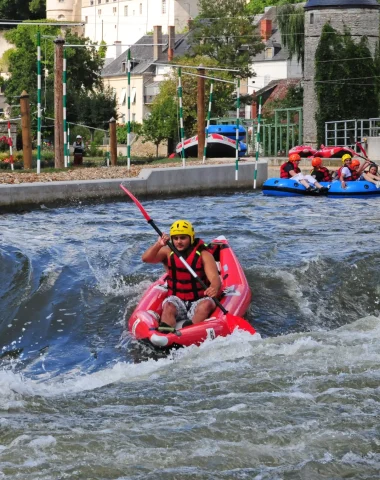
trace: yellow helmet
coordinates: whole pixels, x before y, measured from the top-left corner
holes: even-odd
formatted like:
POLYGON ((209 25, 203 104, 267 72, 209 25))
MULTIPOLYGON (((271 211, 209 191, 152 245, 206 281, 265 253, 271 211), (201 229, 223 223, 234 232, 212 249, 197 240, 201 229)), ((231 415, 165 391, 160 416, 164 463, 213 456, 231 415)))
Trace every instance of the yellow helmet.
POLYGON ((181 219, 180 220, 176 220, 172 225, 170 229, 170 237, 174 236, 175 235, 189 235, 192 243, 194 242, 195 236, 195 234, 194 229, 190 221, 185 220, 181 219))
POLYGON ((347 160, 352 158, 353 157, 349 154, 347 153, 343 155, 341 159, 342 160, 342 164, 343 163, 347 160))

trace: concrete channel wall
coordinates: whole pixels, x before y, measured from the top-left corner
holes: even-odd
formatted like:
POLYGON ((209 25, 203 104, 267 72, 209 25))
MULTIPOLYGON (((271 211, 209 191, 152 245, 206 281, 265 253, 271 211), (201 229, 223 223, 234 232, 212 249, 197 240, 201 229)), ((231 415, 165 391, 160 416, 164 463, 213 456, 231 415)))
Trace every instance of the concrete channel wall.
MULTIPOLYGON (((248 189, 253 188, 253 182, 255 167, 255 162, 240 162, 238 170, 238 181, 235 180, 235 164, 191 166, 174 168, 142 169, 138 178, 124 178, 109 180, 95 180, 41 183, 28 183, 13 185, 0 185, 0 209, 9 211, 27 207, 53 204, 64 205, 86 200, 104 201, 127 196, 119 187, 121 182, 134 194, 141 197, 187 194, 207 193, 248 189)), ((257 187, 261 187, 263 183, 268 177, 268 165, 266 160, 260 160, 257 165, 257 187)))

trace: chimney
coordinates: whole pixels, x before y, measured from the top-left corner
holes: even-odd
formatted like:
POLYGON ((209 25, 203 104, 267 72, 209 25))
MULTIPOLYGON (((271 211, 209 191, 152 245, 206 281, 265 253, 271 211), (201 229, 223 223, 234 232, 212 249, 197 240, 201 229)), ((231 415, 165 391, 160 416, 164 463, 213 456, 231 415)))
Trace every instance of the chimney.
POLYGON ((169 62, 173 60, 174 55, 175 41, 175 26, 168 26, 168 60, 169 62))
POLYGON ((115 48, 115 58, 118 58, 122 53, 121 41, 116 41, 114 42, 115 48))
POLYGON ((162 51, 162 27, 160 26, 154 26, 153 43, 154 43, 153 52, 153 57, 154 61, 161 59, 162 51))
POLYGON ((260 23, 260 31, 262 40, 265 41, 269 40, 272 34, 272 20, 268 19, 262 19, 260 23))

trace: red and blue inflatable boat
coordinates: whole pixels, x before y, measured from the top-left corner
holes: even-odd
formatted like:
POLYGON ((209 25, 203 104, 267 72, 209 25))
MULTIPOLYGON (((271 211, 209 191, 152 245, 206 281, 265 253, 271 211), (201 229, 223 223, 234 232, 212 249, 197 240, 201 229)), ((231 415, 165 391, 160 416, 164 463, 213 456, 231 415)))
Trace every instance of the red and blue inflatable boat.
POLYGON ((220 302, 229 313, 225 314, 218 306, 213 312, 211 317, 200 323, 182 328, 182 322, 178 322, 175 330, 169 332, 159 331, 159 321, 162 310, 162 303, 168 294, 166 281, 167 275, 166 273, 153 283, 145 293, 128 321, 128 329, 132 336, 156 348, 165 349, 189 346, 194 344, 198 345, 208 339, 213 339, 219 336, 225 337, 230 334, 236 329, 244 330, 253 335, 260 336, 249 323, 242 318, 249 306, 251 299, 251 291, 244 273, 233 251, 225 237, 221 236, 211 242, 213 254, 218 264, 222 282, 222 289, 223 293, 220 302))

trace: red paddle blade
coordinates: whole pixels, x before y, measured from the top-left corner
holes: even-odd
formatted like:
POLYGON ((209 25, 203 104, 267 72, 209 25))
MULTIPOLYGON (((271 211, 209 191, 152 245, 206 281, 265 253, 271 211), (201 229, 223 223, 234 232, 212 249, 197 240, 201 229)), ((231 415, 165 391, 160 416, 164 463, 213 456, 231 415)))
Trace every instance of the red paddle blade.
POLYGON ((241 330, 247 331, 253 335, 257 332, 256 331, 249 323, 249 322, 241 317, 235 316, 229 313, 228 312, 225 316, 228 325, 231 333, 237 328, 241 330))
POLYGON ((137 199, 124 185, 120 184, 120 188, 127 194, 136 205, 139 209, 147 221, 150 221, 151 219, 150 217, 142 205, 137 199))

